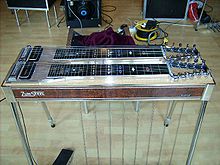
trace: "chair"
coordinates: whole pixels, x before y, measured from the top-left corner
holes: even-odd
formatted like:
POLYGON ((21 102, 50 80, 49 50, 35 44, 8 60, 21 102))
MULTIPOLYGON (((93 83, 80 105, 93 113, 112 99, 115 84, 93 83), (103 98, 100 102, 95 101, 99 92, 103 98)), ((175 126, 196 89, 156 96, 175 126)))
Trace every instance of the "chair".
POLYGON ((57 0, 7 0, 7 4, 9 9, 13 10, 15 15, 16 21, 18 26, 20 26, 19 18, 18 15, 17 11, 21 10, 25 10, 26 16, 28 21, 30 21, 28 11, 29 10, 45 11, 47 24, 49 28, 51 27, 49 18, 48 13, 50 9, 51 6, 53 6, 54 12, 54 14, 57 21, 57 15, 56 8, 54 4, 54 2, 57 0))

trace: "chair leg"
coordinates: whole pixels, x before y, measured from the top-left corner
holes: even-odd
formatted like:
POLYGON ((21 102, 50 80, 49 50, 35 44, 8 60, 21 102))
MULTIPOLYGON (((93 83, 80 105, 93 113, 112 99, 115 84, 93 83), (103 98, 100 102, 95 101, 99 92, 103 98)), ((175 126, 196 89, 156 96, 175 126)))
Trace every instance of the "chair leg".
POLYGON ((17 26, 20 26, 19 17, 18 19, 17 9, 14 9, 14 12, 16 20, 17 26))
POLYGON ((28 21, 29 23, 30 21, 29 14, 27 10, 25 10, 26 17, 28 21))
POLYGON ((44 11, 46 12, 46 18, 48 26, 49 29, 51 27, 48 14, 48 11, 44 11))

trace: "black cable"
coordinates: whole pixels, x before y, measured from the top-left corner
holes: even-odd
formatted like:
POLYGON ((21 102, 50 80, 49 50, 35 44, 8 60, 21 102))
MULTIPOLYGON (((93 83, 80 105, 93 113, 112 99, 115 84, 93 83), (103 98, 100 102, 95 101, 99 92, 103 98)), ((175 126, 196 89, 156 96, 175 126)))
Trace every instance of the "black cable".
POLYGON ((108 17, 109 20, 103 18, 105 17, 102 17, 102 20, 108 25, 104 28, 106 29, 111 26, 114 26, 112 25, 113 19, 113 18, 107 14, 103 13, 101 14, 104 15, 107 17, 108 17))
POLYGON ((108 5, 104 5, 106 6, 102 6, 102 12, 111 12, 116 11, 117 7, 116 9, 116 6, 108 5), (108 9, 103 9, 105 8, 110 8, 108 9))
POLYGON ((164 45, 164 40, 160 43, 162 44, 151 44, 151 40, 150 39, 153 34, 157 33, 157 35, 160 35, 155 39, 153 40, 157 40, 160 39, 160 40, 164 39, 168 37, 168 33, 159 27, 158 28, 158 29, 154 31, 151 32, 148 37, 147 42, 149 46, 153 45, 154 46, 160 46, 164 45))
POLYGON ((104 5, 103 7, 102 5, 102 9, 101 13, 103 16, 102 16, 102 20, 108 25, 103 29, 106 29, 110 27, 111 26, 113 26, 112 21, 113 23, 113 18, 109 15, 105 13, 108 12, 110 12, 108 13, 116 11, 117 7, 116 9, 116 6, 108 5, 104 5), (107 17, 106 19, 103 17, 104 16, 107 17))
POLYGON ((28 147, 30 150, 29 151, 31 155, 32 160, 34 161, 35 165, 38 165, 32 153, 30 145, 28 136, 27 132, 27 128, 25 122, 23 113, 19 102, 17 102, 18 106, 22 119, 23 127, 24 129, 25 139, 27 143, 28 147))
POLYGON ((5 100, 7 98, 2 98, 0 101, 1 102, 5 100))
POLYGON ((60 20, 57 25, 58 29, 60 26, 60 24, 65 22, 65 14, 60 20))

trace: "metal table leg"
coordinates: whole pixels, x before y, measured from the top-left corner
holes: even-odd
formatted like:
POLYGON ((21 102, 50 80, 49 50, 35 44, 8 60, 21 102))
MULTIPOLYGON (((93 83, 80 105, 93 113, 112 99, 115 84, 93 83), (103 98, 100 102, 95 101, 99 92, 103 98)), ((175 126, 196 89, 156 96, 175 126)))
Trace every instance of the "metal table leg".
POLYGON ((28 10, 25 10, 26 17, 28 21, 29 23, 30 21, 28 10))
POLYGON ((195 30, 197 31, 198 30, 198 26, 199 26, 201 21, 204 10, 207 2, 207 0, 205 0, 203 6, 202 10, 199 17, 198 21, 195 25, 195 30))
POLYGON ((21 121, 19 116, 17 104, 16 102, 11 102, 10 105, 11 109, 16 125, 18 131, 20 135, 22 143, 27 159, 29 165, 34 165, 34 162, 31 155, 32 155, 31 153, 30 146, 28 144, 27 140, 25 136, 24 129, 23 129, 21 121))
POLYGON ((41 102, 43 108, 45 112, 48 119, 48 121, 53 129, 55 126, 55 122, 51 115, 45 102, 41 102))
POLYGON ((48 11, 45 11, 47 24, 48 24, 48 28, 50 28, 51 27, 49 19, 48 11))
POLYGON ((14 9, 14 12, 16 20, 17 26, 20 26, 19 17, 18 19, 17 9, 14 9))
POLYGON ((186 163, 186 165, 191 165, 191 164, 195 150, 196 146, 200 131, 204 116, 206 108, 208 101, 202 101, 202 102, 199 114, 197 120, 197 122, 195 128, 194 133, 191 144, 189 151, 188 156, 186 163))
POLYGON ((54 5, 53 4, 54 14, 56 20, 57 22, 58 16, 57 15, 56 6, 54 5))

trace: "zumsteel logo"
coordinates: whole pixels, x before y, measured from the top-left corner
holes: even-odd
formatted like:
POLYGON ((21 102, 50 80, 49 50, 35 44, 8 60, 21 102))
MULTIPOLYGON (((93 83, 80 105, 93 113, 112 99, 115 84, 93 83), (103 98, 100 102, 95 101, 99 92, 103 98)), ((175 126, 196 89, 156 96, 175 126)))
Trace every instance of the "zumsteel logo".
POLYGON ((45 96, 44 91, 35 91, 27 92, 21 91, 21 96, 24 97, 38 97, 45 96))

